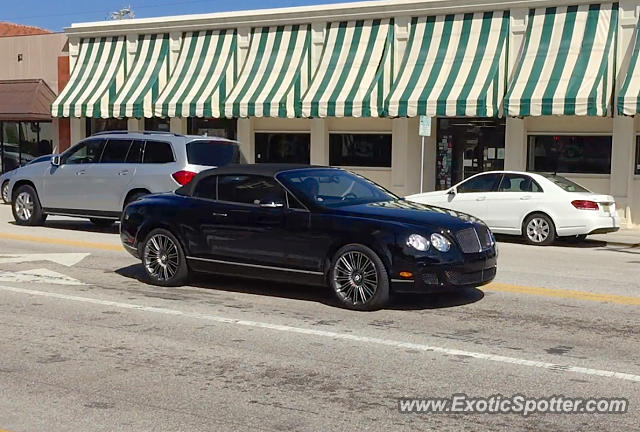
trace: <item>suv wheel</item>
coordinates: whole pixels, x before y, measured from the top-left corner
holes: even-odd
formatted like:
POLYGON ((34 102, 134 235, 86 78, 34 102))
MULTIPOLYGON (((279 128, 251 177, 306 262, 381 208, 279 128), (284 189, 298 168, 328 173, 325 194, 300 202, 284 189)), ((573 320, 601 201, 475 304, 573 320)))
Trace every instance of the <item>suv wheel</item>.
POLYGON ((180 243, 172 233, 164 229, 155 229, 149 233, 143 245, 142 262, 148 278, 152 284, 166 287, 183 285, 187 280, 189 275, 189 271, 186 260, 185 255, 180 243))
POLYGON ((18 225, 26 225, 30 226, 41 225, 47 217, 43 212, 36 192, 32 186, 28 185, 22 185, 15 191, 12 207, 13 216, 18 225))
POLYGON ((329 273, 329 283, 336 298, 342 306, 349 309, 365 311, 376 310, 385 306, 389 299, 389 276, 383 263, 376 253, 366 246, 358 244, 351 244, 343 247, 336 253, 332 261, 329 273))
POLYGON ((9 194, 9 182, 7 179, 1 186, 1 196, 4 203, 9 203, 11 202, 9 194))

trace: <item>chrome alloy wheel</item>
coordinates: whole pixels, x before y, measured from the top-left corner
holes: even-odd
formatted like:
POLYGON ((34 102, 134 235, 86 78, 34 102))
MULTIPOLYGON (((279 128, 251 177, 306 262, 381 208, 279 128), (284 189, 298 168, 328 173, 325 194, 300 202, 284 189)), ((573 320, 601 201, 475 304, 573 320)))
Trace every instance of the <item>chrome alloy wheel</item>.
POLYGON ((6 204, 10 202, 9 191, 9 182, 7 181, 5 181, 3 185, 1 190, 2 198, 6 204))
POLYGON ((545 241, 549 236, 551 228, 548 222, 543 218, 535 217, 528 222, 526 229, 527 237, 533 242, 537 243, 541 243, 545 241))
POLYGON ((333 276, 336 291, 341 298, 355 305, 367 303, 376 293, 378 286, 378 275, 374 264, 365 254, 355 251, 350 251, 343 254, 337 261, 334 267, 333 276))
POLYGON ((14 204, 16 214, 21 220, 26 222, 30 220, 33 214, 34 210, 34 202, 33 198, 30 193, 25 192, 21 192, 17 197, 14 204))
POLYGON ((150 275, 160 281, 167 281, 174 277, 178 270, 179 262, 178 249, 174 242, 168 237, 162 234, 156 234, 147 241, 144 251, 144 264, 146 269, 150 275))

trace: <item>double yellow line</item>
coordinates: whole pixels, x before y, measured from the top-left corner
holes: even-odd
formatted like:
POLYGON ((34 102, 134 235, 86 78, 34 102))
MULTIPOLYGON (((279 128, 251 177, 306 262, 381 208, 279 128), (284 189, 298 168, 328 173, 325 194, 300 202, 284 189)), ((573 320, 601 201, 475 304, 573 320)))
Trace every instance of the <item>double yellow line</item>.
MULTIPOLYGON (((524 286, 498 283, 492 283, 481 288, 484 291, 511 293, 545 297, 608 303, 625 305, 640 306, 640 297, 595 293, 583 291, 524 286)), ((33 242, 48 244, 71 246, 94 249, 113 251, 122 251, 125 249, 120 245, 115 245, 103 243, 72 240, 6 233, 0 233, 0 239, 33 242)))

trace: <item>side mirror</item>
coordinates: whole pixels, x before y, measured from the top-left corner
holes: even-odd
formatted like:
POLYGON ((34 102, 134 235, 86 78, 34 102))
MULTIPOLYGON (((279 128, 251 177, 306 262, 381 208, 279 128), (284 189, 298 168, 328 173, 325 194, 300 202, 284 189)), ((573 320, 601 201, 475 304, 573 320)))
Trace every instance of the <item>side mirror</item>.
POLYGON ((61 160, 59 155, 58 155, 51 157, 51 165, 56 166, 60 166, 61 160))
POLYGON ((449 195, 455 196, 457 193, 457 191, 455 187, 451 188, 447 193, 449 195))

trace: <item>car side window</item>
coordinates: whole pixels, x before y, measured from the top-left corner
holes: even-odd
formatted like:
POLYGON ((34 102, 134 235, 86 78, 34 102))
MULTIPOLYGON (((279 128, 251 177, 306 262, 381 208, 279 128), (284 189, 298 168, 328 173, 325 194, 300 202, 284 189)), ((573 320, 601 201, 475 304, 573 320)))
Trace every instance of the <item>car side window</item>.
POLYGON ((107 142, 101 158, 101 163, 125 163, 127 155, 132 143, 132 140, 113 139, 109 139, 107 142))
POLYGON ((168 142, 156 141, 146 141, 145 149, 144 150, 143 163, 148 164, 158 164, 174 162, 174 157, 173 152, 171 146, 168 142))
POLYGON ((86 141, 78 145, 71 151, 63 156, 63 160, 61 162, 64 164, 83 164, 98 163, 102 154, 105 142, 102 138, 93 140, 86 141))
POLYGON ((504 192, 541 192, 542 190, 538 184, 529 176, 521 174, 504 174, 499 187, 497 191, 504 192))
POLYGON ((247 204, 252 204, 256 205, 261 204, 274 203, 280 205, 286 205, 286 198, 284 189, 272 178, 260 176, 246 175, 224 175, 218 177, 218 182, 217 186, 218 192, 218 200, 247 204))
POLYGON ((217 176, 209 176, 199 181, 196 185, 194 191, 193 196, 213 200, 217 200, 217 176))
POLYGON ((126 163, 141 163, 143 154, 144 146, 144 141, 140 140, 134 140, 128 151, 126 158, 126 163))
POLYGON ((497 173, 492 173, 490 174, 485 174, 474 177, 468 180, 461 184, 457 188, 457 193, 488 192, 495 191, 501 176, 501 174, 497 173))

